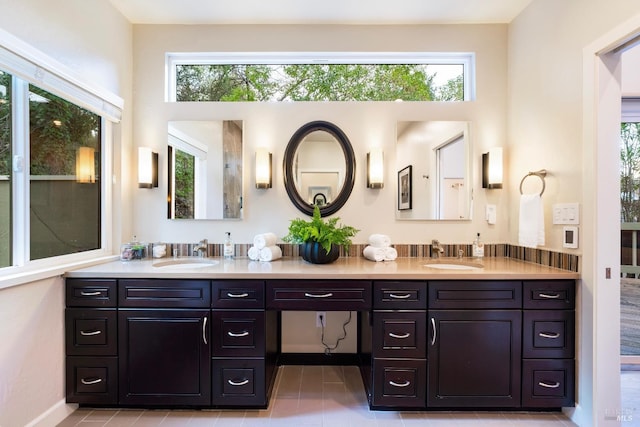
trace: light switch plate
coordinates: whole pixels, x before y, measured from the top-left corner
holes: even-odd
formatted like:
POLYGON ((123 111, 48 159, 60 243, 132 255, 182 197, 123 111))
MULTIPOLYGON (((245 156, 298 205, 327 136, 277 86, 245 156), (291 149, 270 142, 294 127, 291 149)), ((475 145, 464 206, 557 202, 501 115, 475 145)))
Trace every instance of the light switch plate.
POLYGON ((579 207, 579 203, 565 203, 561 204, 554 204, 552 208, 552 214, 553 224, 563 224, 578 225, 580 222, 579 218, 580 216, 579 207))
POLYGON ((491 204, 487 204, 489 205, 486 205, 485 218, 489 224, 495 224, 496 222, 497 216, 497 212, 496 205, 491 204))
POLYGON ((578 249, 578 227, 574 226, 563 226, 563 247, 567 248, 578 249))

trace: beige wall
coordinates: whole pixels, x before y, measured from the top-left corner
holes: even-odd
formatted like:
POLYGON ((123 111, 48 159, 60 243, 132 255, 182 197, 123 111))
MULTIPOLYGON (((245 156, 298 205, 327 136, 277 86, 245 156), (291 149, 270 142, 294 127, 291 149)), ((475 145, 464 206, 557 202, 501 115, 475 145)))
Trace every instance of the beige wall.
MULTIPOLYGON (((0 290, 0 393, 0 425, 9 427, 32 425, 52 426, 74 406, 65 404, 64 367, 64 283, 62 278, 54 277, 49 279, 0 290)), ((125 99, 125 108, 123 120, 117 131, 122 134, 122 140, 115 145, 115 161, 117 175, 123 162, 128 165, 131 150, 131 26, 108 2, 77 0, 54 2, 35 0, 0 0, 0 27, 71 68, 82 80, 108 90, 125 99)), ((121 230, 129 228, 130 217, 125 210, 130 208, 129 202, 121 203, 127 192, 120 194, 119 177, 114 187, 116 242, 120 237, 121 230)))

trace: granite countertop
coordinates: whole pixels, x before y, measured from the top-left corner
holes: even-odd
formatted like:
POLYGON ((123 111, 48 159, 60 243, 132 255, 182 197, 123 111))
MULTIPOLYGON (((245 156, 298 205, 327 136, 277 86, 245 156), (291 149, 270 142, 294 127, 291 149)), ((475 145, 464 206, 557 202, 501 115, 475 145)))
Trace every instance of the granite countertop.
MULTIPOLYGON (((165 258, 150 260, 114 261, 67 272, 65 277, 86 278, 142 278, 241 279, 373 279, 417 280, 456 279, 475 280, 490 279, 494 280, 517 279, 576 279, 580 277, 579 273, 508 258, 487 257, 478 259, 464 257, 463 262, 482 264, 482 268, 458 270, 432 268, 424 265, 435 260, 424 258, 399 258, 394 261, 375 262, 359 257, 343 257, 330 264, 317 265, 308 263, 299 258, 285 257, 272 262, 262 262, 252 261, 247 258, 237 258, 229 260, 221 258, 207 258, 206 261, 214 261, 214 265, 197 266, 173 265, 158 267, 159 264, 171 262, 173 258, 165 258)), ((452 258, 441 258, 438 262, 461 262, 452 258)), ((178 258, 186 262, 199 259, 187 258, 178 258)))

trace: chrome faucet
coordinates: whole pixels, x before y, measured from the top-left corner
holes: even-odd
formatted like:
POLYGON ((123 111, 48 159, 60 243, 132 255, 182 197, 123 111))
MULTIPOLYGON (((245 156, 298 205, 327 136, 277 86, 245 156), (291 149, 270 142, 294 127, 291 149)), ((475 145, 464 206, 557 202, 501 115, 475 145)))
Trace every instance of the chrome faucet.
POLYGON ((432 258, 439 258, 441 254, 445 253, 444 252, 444 248, 440 245, 440 243, 438 240, 434 239, 431 243, 431 254, 432 258))
POLYGON ((194 256, 197 254, 197 256, 202 257, 208 257, 208 240, 206 239, 202 239, 193 250, 194 256))

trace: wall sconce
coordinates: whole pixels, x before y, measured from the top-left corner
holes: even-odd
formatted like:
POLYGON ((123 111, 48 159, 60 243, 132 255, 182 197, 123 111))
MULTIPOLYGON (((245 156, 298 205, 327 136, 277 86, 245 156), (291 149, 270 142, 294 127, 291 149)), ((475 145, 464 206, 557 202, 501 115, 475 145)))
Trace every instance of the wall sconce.
POLYGON ((255 160, 255 184, 257 189, 267 189, 272 188, 272 154, 264 146, 256 149, 255 160))
POLYGON ((367 155, 367 187, 373 189, 379 189, 384 187, 384 174, 383 153, 382 148, 378 147, 372 149, 367 155))
POLYGON ((501 189, 503 180, 503 151, 501 147, 495 147, 490 149, 488 153, 482 154, 482 188, 491 189, 501 189))
POLYGON ((79 147, 76 152, 76 182, 81 183, 95 183, 95 149, 91 147, 79 147))
POLYGON ((158 187, 158 153, 153 152, 149 147, 138 147, 138 184, 139 188, 149 188, 158 187))

